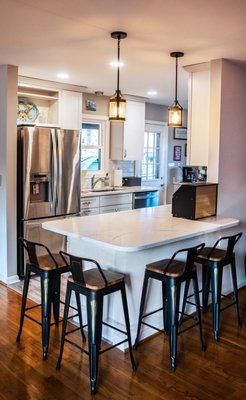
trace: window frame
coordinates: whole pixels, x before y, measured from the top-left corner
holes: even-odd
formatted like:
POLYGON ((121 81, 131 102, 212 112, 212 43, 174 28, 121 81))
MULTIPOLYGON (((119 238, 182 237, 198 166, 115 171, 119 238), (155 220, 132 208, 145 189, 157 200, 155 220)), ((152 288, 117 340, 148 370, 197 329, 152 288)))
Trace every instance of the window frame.
POLYGON ((81 154, 82 152, 82 148, 101 149, 101 161, 100 170, 85 170, 81 169, 81 173, 89 178, 93 176, 94 174, 102 172, 108 169, 109 159, 109 124, 108 117, 99 115, 94 115, 82 114, 81 129, 81 136, 82 134, 82 124, 84 123, 100 125, 100 142, 99 146, 88 145, 82 146, 82 140, 81 143, 81 154))

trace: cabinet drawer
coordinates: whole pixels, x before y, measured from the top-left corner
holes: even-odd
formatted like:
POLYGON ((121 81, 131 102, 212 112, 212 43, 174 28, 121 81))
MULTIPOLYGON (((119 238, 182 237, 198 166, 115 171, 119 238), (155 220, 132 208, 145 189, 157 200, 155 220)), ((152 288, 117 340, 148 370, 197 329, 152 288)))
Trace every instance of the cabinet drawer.
POLYGON ((81 209, 84 210, 82 209, 98 208, 99 206, 99 197, 89 197, 85 198, 81 198, 81 209))
POLYGON ((124 211, 132 210, 132 205, 130 204, 122 204, 124 205, 120 205, 110 206, 100 207, 100 214, 107 213, 115 212, 124 211))
POLYGON ((89 209, 83 209, 80 214, 82 216, 87 216, 92 215, 99 214, 99 208, 93 208, 89 209))
POLYGON ((108 206, 112 206, 124 204, 132 204, 132 194, 130 193, 126 193, 124 194, 115 195, 101 196, 100 199, 100 207, 108 206))

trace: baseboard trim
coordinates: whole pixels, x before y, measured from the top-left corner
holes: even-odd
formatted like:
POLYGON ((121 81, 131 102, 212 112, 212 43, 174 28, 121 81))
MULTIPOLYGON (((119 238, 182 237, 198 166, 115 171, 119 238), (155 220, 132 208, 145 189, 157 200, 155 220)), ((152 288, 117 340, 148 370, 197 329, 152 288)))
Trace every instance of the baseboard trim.
POLYGON ((19 276, 17 275, 13 275, 8 277, 1 275, 0 276, 0 281, 5 284, 7 285, 11 285, 11 284, 19 282, 19 276))

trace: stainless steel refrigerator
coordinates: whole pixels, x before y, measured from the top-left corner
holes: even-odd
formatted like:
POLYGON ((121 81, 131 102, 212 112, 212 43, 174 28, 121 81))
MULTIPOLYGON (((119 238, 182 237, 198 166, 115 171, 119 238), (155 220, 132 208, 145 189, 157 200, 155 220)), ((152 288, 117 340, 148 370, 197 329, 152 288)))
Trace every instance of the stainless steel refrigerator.
MULTIPOLYGON (((18 237, 22 236, 29 240, 42 243, 48 246, 53 252, 57 252, 64 248, 65 244, 65 238, 60 235, 52 233, 42 229, 41 224, 46 220, 58 218, 65 218, 68 216, 79 214, 80 210, 81 177, 80 172, 80 132, 72 130, 64 130, 57 128, 30 126, 18 126, 18 133, 17 188, 17 225, 18 237)), ((25 267, 25 255, 22 249, 18 242, 18 273, 21 278, 23 276, 25 267)))

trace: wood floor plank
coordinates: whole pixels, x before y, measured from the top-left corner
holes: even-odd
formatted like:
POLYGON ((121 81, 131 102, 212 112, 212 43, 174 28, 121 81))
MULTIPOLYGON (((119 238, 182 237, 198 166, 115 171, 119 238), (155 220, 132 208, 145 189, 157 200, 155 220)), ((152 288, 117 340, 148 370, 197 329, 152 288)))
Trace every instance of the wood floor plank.
MULTIPOLYGON (((204 327, 207 349, 205 353, 201 352, 198 332, 196 328, 180 336, 178 346, 179 355, 177 371, 173 373, 169 370, 168 349, 167 338, 162 335, 157 335, 141 344, 136 352, 136 356, 138 363, 138 371, 133 373, 130 366, 129 353, 125 354, 116 349, 102 355, 100 359, 99 386, 96 398, 100 400, 215 400, 241 400, 245 398, 246 388, 246 365, 245 361, 246 345, 245 319, 246 305, 246 288, 242 288, 240 292, 241 313, 244 324, 242 328, 237 328, 234 308, 230 308, 223 312, 221 320, 221 340, 219 344, 213 341, 211 315, 208 311, 204 317, 204 327)), ((51 327, 50 354, 48 361, 43 361, 41 355, 41 328, 26 318, 20 344, 15 341, 18 329, 21 295, 0 284, 0 400, 90 400, 88 372, 89 365, 87 356, 67 343, 65 347, 64 356, 61 371, 56 371, 55 367, 59 350, 59 343, 61 328, 51 327)), ((31 312, 36 319, 40 316, 40 312, 36 309, 31 312)), ((72 335, 79 344, 81 340, 78 332, 72 335)), ((225 299, 224 305, 231 299, 225 299)))

